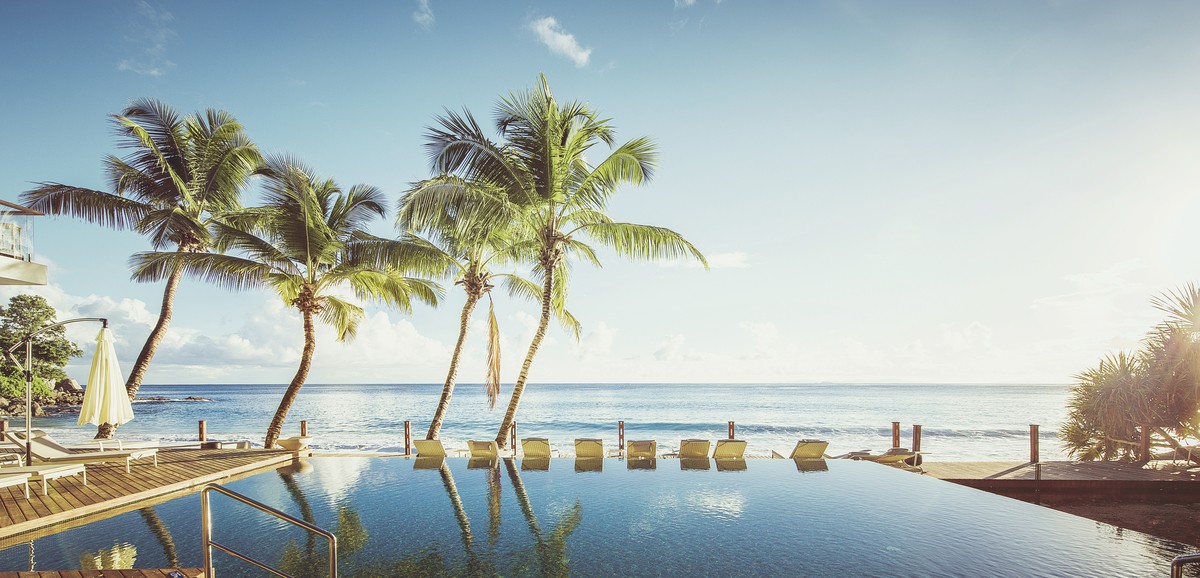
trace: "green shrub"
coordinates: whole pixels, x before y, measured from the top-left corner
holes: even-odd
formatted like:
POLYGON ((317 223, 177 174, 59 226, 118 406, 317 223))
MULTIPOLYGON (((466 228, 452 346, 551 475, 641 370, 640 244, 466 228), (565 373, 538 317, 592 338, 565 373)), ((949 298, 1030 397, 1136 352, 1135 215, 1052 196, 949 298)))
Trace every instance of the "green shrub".
MULTIPOLYGON (((4 375, 0 375, 0 397, 12 399, 23 400, 25 396, 25 391, 26 385, 24 379, 18 376, 4 375)), ((34 398, 49 396, 53 391, 46 381, 39 377, 35 376, 32 385, 32 391, 34 398)))

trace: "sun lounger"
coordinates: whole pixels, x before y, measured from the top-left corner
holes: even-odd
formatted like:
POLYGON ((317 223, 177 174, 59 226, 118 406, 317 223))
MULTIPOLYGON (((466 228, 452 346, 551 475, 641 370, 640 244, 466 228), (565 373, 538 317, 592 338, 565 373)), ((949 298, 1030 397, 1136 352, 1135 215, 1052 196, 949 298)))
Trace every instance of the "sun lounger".
POLYGON ((705 448, 705 455, 698 457, 681 457, 679 458, 681 470, 688 470, 705 471, 711 469, 711 460, 706 456, 707 450, 705 448))
POLYGON ((551 458, 547 456, 524 457, 521 461, 521 469, 524 471, 548 471, 550 464, 551 458))
POLYGON ((494 469, 498 467, 498 457, 494 456, 490 457, 472 457, 468 459, 467 468, 470 469, 494 469))
POLYGON ((441 468, 445 462, 446 456, 444 455, 418 455, 414 461, 413 470, 436 470, 441 468))
POLYGON ((746 441, 730 439, 717 440, 712 457, 717 460, 728 459, 738 459, 742 458, 747 444, 746 441))
POLYGON ((424 456, 435 457, 437 456, 446 457, 446 452, 440 440, 414 440, 413 444, 417 452, 418 456, 424 456))
POLYGON ((575 472, 600 472, 603 468, 603 457, 577 457, 575 460, 575 472))
POLYGON ((715 462, 717 471, 745 471, 747 468, 747 463, 745 459, 739 457, 737 458, 720 458, 712 460, 715 462))
POLYGON ((30 494, 28 482, 31 474, 27 473, 0 473, 0 488, 9 487, 17 485, 23 485, 24 489, 24 494, 26 499, 30 498, 30 494))
POLYGON ((467 443, 469 452, 471 458, 481 458, 494 459, 498 458, 499 452, 498 445, 494 440, 482 441, 469 440, 467 443))
POLYGON ((575 441, 575 452, 577 458, 604 458, 603 447, 603 443, 601 439, 593 438, 577 438, 575 441))
MULTIPOLYGON (((127 473, 131 472, 131 461, 149 457, 153 458, 154 466, 157 467, 157 448, 132 449, 116 451, 82 452, 73 452, 60 444, 41 430, 33 430, 30 442, 30 447, 34 460, 46 463, 72 463, 81 464, 104 463, 124 463, 127 473)), ((10 441, 20 446, 24 447, 26 440, 23 432, 8 431, 4 434, 10 441)))
POLYGON ((655 458, 657 453, 657 442, 654 440, 636 440, 627 442, 627 458, 633 459, 655 458))
POLYGON ((655 458, 649 458, 644 457, 640 458, 635 458, 626 460, 628 470, 655 470, 657 459, 655 458))
POLYGON ((27 474, 30 481, 42 483, 43 495, 48 495, 48 481, 66 476, 81 475, 83 485, 87 486, 87 478, 85 465, 80 463, 73 463, 54 464, 43 463, 30 466, 20 466, 14 467, 8 466, 0 468, 0 475, 21 474, 27 474))
POLYGON ((807 439, 800 439, 787 459, 823 459, 825 456, 825 451, 828 447, 828 442, 823 440, 807 439))
POLYGON ((828 471, 828 467, 825 459, 794 459, 798 471, 802 473, 817 472, 821 472, 828 471))
POLYGON ((549 458, 551 454, 551 448, 548 439, 544 438, 525 438, 521 440, 522 451, 525 458, 538 458, 542 457, 549 458))
POLYGON ((679 456, 681 459, 686 458, 707 458, 710 446, 710 441, 705 439, 685 439, 680 442, 679 456))
POLYGON ((920 465, 920 455, 906 448, 891 448, 880 454, 872 454, 865 452, 853 452, 849 455, 849 459, 861 460, 890 465, 899 466, 907 465, 912 466, 920 465))

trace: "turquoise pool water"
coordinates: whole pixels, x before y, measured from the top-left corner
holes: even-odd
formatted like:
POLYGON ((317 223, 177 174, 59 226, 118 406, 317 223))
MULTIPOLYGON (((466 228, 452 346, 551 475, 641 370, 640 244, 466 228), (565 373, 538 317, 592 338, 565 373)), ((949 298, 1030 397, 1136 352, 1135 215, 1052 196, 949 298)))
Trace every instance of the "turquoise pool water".
MULTIPOLYGON (((493 466, 452 458, 440 465, 401 458, 323 457, 230 483, 229 488, 338 533, 343 576, 469 575, 674 576, 1133 576, 1166 575, 1171 557, 1191 550, 1186 546, 880 465, 839 460, 799 466, 788 460, 750 460, 733 466, 662 458, 652 463, 605 459, 600 467, 557 458, 548 465, 501 460, 493 466)), ((201 565, 199 497, 192 495, 32 541, 34 570, 76 569, 98 558, 136 555, 136 567, 195 566, 201 565)), ((216 539, 279 567, 305 575, 318 575, 324 544, 222 496, 213 495, 216 539)), ((0 570, 29 570, 30 544, 18 544, 0 551, 0 570)), ((217 568, 221 577, 260 575, 243 564, 217 552, 217 568)))

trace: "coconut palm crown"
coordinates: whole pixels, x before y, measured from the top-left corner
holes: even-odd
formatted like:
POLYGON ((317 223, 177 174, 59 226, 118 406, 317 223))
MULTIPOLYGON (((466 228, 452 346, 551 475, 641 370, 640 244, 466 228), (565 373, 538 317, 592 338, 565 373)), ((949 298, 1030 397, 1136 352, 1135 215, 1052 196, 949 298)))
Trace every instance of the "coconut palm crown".
MULTIPOLYGON (((427 135, 426 143, 435 171, 487 183, 501 191, 508 201, 522 207, 517 224, 524 239, 512 248, 512 253, 529 255, 534 265, 533 276, 541 282, 541 317, 511 395, 509 404, 495 441, 504 448, 528 378, 530 366, 545 335, 552 312, 563 310, 567 294, 569 260, 580 259, 598 266, 601 262, 592 247, 580 240, 583 236, 624 256, 640 260, 694 258, 708 266, 702 254, 678 233, 667 228, 614 221, 605 213, 608 202, 621 185, 639 185, 649 180, 657 159, 654 145, 648 138, 635 138, 615 147, 615 129, 582 102, 558 103, 544 76, 540 77, 537 88, 500 99, 496 112, 496 127, 502 141, 494 143, 481 129, 468 110, 460 115, 449 111, 427 135), (613 149, 594 165, 587 157, 600 144, 613 149)), ((571 316, 559 318, 578 336, 579 326, 571 316)), ((512 285, 510 291, 527 293, 529 286, 512 285)))
MULTIPOLYGON (((132 151, 123 158, 110 155, 104 160, 109 192, 45 181, 20 197, 30 207, 49 214, 68 215, 111 228, 136 231, 148 237, 156 250, 174 249, 180 252, 206 251, 212 242, 206 226, 214 216, 240 208, 241 190, 262 161, 261 155, 234 117, 218 109, 183 117, 159 100, 143 99, 128 106, 121 114, 111 116, 119 141, 118 147, 132 151)), ((171 270, 165 275, 166 283, 159 316, 129 374, 125 389, 130 397, 134 397, 171 320, 180 273, 171 270)), ((103 423, 97 437, 111 437, 113 427, 103 423)))
POLYGON ((292 158, 270 158, 261 172, 265 177, 263 205, 231 213, 211 226, 217 252, 189 253, 150 252, 137 254, 131 259, 137 280, 159 280, 177 268, 187 274, 232 290, 266 288, 275 291, 285 303, 301 312, 305 347, 297 370, 266 432, 265 447, 272 447, 280 434, 283 423, 309 372, 316 343, 314 318, 334 327, 338 341, 352 339, 364 314, 363 308, 336 295, 339 290, 349 288, 359 300, 378 300, 408 313, 414 300, 436 305, 441 288, 425 278, 406 275, 442 274, 445 267, 439 257, 407 239, 392 240, 376 237, 365 232, 370 220, 385 216, 383 193, 374 187, 359 184, 344 191, 333 181, 317 179, 311 170, 292 158))
MULTIPOLYGON (((500 338, 491 291, 496 280, 510 287, 522 286, 520 291, 509 290, 526 296, 541 294, 532 282, 511 272, 493 272, 494 267, 506 265, 514 261, 513 248, 519 245, 513 225, 521 208, 507 201, 502 192, 484 183, 465 180, 452 175, 441 175, 415 184, 400 198, 396 224, 403 230, 422 234, 428 237, 431 249, 442 252, 453 265, 454 283, 462 287, 466 296, 460 317, 459 335, 453 350, 444 386, 425 439, 436 439, 450 404, 473 310, 481 298, 488 296, 487 371, 484 384, 489 406, 493 406, 500 392, 500 338)), ((564 310, 556 312, 563 316, 571 315, 564 310)))

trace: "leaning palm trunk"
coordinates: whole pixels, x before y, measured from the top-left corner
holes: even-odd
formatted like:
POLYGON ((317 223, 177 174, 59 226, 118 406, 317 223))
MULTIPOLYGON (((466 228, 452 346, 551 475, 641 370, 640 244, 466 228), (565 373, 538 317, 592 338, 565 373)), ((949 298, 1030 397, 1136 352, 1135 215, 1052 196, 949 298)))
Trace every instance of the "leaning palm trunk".
POLYGON ((495 440, 501 449, 507 448, 507 439, 513 424, 523 391, 525 387, 530 367, 544 337, 550 320, 553 282, 553 266, 547 266, 545 270, 543 293, 541 303, 542 307, 540 321, 524 361, 517 380, 514 385, 509 404, 495 440))
POLYGON ((427 433, 426 439, 431 440, 437 439, 438 434, 449 406, 455 385, 460 358, 468 332, 470 319, 479 297, 468 293, 467 299, 463 307, 460 322, 460 332, 452 356, 450 365, 439 402, 427 433))
MULTIPOLYGON (((159 317, 154 327, 148 336, 140 353, 131 370, 125 386, 130 401, 134 399, 158 346, 164 337, 173 314, 173 302, 182 273, 181 269, 175 268, 168 277, 162 300, 159 317)), ((116 427, 112 424, 104 423, 98 426, 96 439, 108 439, 114 436, 116 427)))
POLYGON ((307 377, 316 345, 312 311, 306 309, 302 311, 305 342, 300 364, 294 377, 285 393, 275 414, 268 428, 265 440, 265 447, 269 449, 273 447, 281 432, 283 424, 290 409, 307 377))
POLYGON ((157 515, 152 506, 148 506, 139 510, 139 512, 147 525, 155 535, 161 545, 167 562, 166 565, 170 567, 179 567, 179 562, 176 547, 169 529, 157 515))

